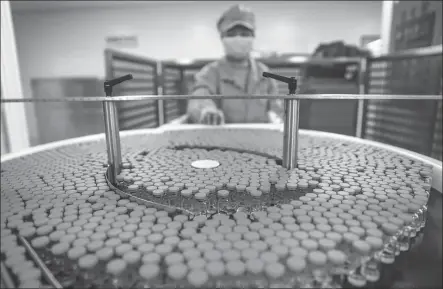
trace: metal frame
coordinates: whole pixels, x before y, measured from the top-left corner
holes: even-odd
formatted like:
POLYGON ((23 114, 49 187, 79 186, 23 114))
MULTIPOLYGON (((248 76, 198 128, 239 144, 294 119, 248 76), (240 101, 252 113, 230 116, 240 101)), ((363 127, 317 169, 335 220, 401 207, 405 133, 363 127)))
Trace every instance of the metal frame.
MULTIPOLYGON (((162 95, 167 95, 168 93, 166 86, 170 83, 169 82, 166 78, 168 71, 173 70, 174 70, 178 71, 179 75, 178 79, 177 77, 177 81, 178 81, 182 84, 184 80, 184 74, 185 66, 172 62, 168 61, 163 61, 158 64, 161 68, 161 75, 160 73, 159 77, 161 80, 161 84, 160 86, 162 90, 162 95)), ((172 119, 172 120, 168 118, 167 107, 164 100, 162 100, 161 103, 162 105, 160 110, 163 114, 164 123, 168 123, 175 120, 176 119, 172 119)), ((181 89, 178 93, 182 93, 181 89)))
POLYGON ((392 24, 394 9, 395 1, 389 0, 390 1, 384 0, 382 4, 382 8, 381 37, 382 44, 381 51, 382 54, 388 54, 390 49, 391 37, 392 28, 392 24))
MULTIPOLYGON (((115 71, 120 71, 123 73, 143 73, 146 71, 135 69, 119 69, 115 67, 115 61, 125 61, 123 62, 139 65, 149 66, 152 70, 153 81, 152 81, 153 95, 158 95, 160 91, 159 89, 161 85, 161 68, 158 61, 154 59, 147 58, 147 57, 138 56, 118 51, 111 49, 105 49, 105 57, 106 79, 112 79, 122 75, 116 75, 115 71)), ((162 112, 162 106, 163 108, 162 100, 158 100, 155 104, 156 126, 161 126, 164 122, 164 118, 162 112)), ((119 110, 118 106, 116 110, 119 110)), ((120 113, 124 113, 121 110, 120 113)))
MULTIPOLYGON (((441 56, 443 52, 443 45, 437 45, 433 46, 408 50, 396 52, 391 54, 378 57, 369 58, 367 64, 367 70, 365 74, 364 87, 364 91, 360 91, 364 93, 372 92, 369 90, 370 86, 371 72, 373 68, 371 64, 374 63, 393 63, 397 61, 413 59, 421 59, 428 57, 441 56)), ((435 133, 434 135, 435 128, 435 124, 437 120, 438 110, 438 105, 435 105, 435 108, 429 113, 430 117, 429 118, 432 123, 431 125, 431 131, 424 141, 427 145, 427 149, 421 153, 426 153, 427 155, 431 155, 433 150, 432 145, 434 143, 435 133)), ((366 133, 368 122, 368 110, 369 100, 363 100, 363 110, 361 118, 361 137, 365 138, 367 137, 366 133)), ((432 89, 428 93, 440 93, 437 98, 432 98, 437 102, 438 101, 442 101, 441 90, 439 91, 432 89)), ((384 79, 386 83, 390 83, 390 76, 384 76, 380 79, 384 79)), ((418 95, 416 99, 424 100, 429 99, 424 96, 418 95)), ((436 76, 441 78, 441 71, 439 71, 440 76, 436 76)), ((391 94, 391 91, 387 92, 391 94)))
MULTIPOLYGON (((362 58, 359 63, 359 94, 363 94, 361 95, 367 94, 368 71, 368 59, 364 58, 362 58)), ((363 127, 365 119, 364 115, 365 101, 366 100, 358 100, 358 103, 356 115, 356 131, 355 135, 360 138, 362 137, 363 127)))

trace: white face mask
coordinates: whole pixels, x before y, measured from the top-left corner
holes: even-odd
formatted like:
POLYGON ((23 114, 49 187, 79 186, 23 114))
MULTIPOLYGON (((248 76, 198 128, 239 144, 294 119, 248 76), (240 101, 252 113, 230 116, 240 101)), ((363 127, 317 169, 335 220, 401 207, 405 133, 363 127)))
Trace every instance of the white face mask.
POLYGON ((222 38, 222 40, 225 52, 226 55, 237 59, 243 59, 248 58, 251 51, 252 51, 254 38, 252 37, 248 37, 237 36, 233 37, 226 37, 222 38))

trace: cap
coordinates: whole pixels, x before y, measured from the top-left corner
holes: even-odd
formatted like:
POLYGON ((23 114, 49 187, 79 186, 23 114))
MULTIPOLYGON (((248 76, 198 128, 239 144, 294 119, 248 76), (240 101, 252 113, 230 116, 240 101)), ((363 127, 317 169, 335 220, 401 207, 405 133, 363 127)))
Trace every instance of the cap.
POLYGON ((242 5, 235 5, 230 7, 227 11, 225 11, 217 22, 217 26, 218 30, 222 33, 227 31, 237 25, 240 25, 252 30, 255 30, 255 16, 252 11, 248 9, 242 5))

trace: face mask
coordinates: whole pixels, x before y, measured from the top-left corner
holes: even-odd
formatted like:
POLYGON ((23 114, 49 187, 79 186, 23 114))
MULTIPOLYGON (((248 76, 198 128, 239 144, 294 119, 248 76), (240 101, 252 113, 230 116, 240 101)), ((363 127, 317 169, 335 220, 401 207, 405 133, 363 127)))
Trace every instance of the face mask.
POLYGON ((226 55, 237 59, 243 59, 248 58, 249 55, 252 50, 253 46, 253 42, 254 38, 252 37, 246 37, 237 36, 233 37, 226 37, 222 38, 222 40, 225 52, 226 55))

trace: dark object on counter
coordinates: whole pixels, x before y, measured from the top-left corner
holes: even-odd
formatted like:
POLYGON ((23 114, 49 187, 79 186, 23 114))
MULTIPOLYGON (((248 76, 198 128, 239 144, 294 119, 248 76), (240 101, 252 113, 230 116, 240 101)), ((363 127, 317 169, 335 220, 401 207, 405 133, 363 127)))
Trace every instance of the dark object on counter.
POLYGON ((320 44, 313 53, 312 57, 328 58, 347 57, 369 57, 371 53, 367 50, 364 50, 359 48, 354 45, 347 45, 341 41, 337 41, 326 44, 320 44))
MULTIPOLYGON (((346 57, 350 58, 363 57, 367 57, 371 56, 370 52, 359 48, 353 45, 347 45, 341 41, 337 41, 327 44, 320 44, 315 50, 311 57, 314 61, 316 59, 335 58, 346 57)), ((331 65, 320 65, 314 64, 306 66, 306 77, 329 78, 341 78, 353 81, 356 80, 357 74, 357 69, 354 68, 355 65, 350 65, 350 63, 338 63, 331 65)))

